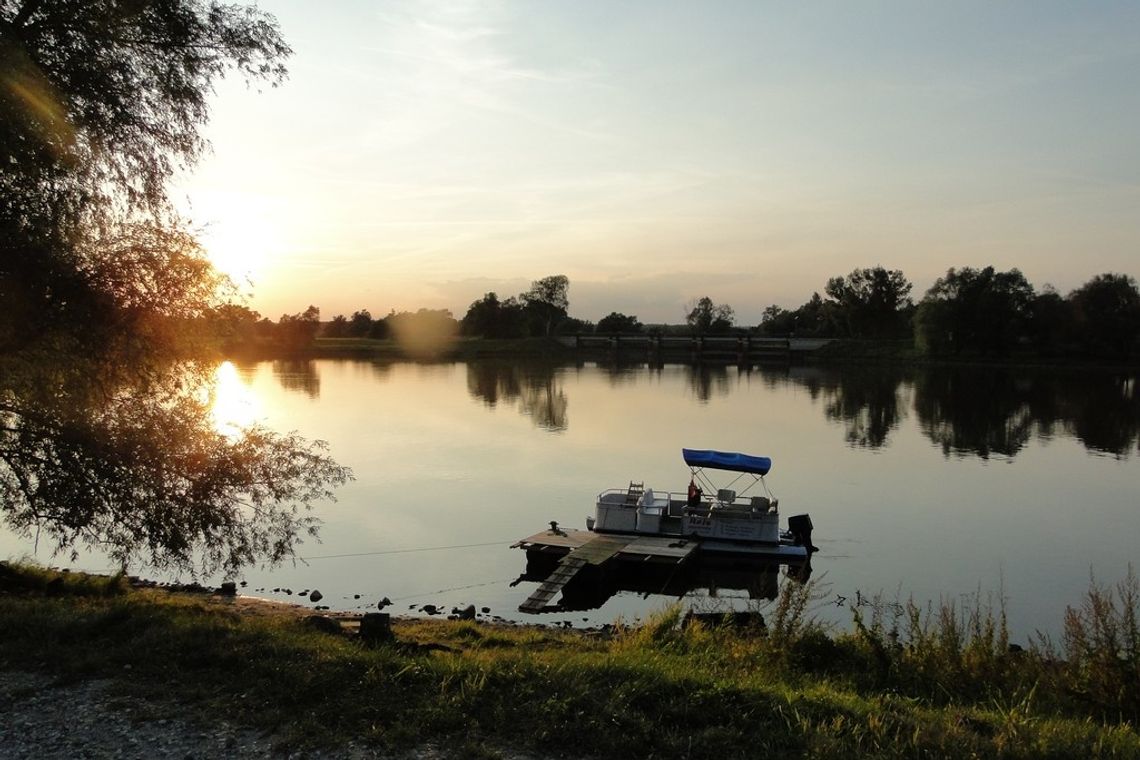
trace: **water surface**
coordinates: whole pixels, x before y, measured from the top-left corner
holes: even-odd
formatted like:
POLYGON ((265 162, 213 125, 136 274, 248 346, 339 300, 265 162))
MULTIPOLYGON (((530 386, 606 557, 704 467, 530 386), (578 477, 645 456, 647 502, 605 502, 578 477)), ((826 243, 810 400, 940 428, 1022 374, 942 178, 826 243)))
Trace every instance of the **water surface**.
MULTIPOLYGON (((222 366, 217 413, 221 424, 259 422, 329 442, 336 458, 354 469, 357 480, 340 491, 338 503, 322 508, 322 542, 303 546, 305 562, 270 571, 252 570, 244 580, 270 598, 295 598, 272 589, 322 589, 323 603, 341 609, 369 608, 386 595, 399 613, 421 604, 489 606, 495 614, 522 619, 515 609, 534 585, 509 586, 523 570, 524 554, 508 546, 553 521, 581 528, 598 492, 637 481, 657 490, 683 491, 690 476, 679 455, 682 446, 740 451, 773 457, 774 467, 767 480, 785 515, 808 511, 816 525, 814 577, 822 582, 818 615, 845 623, 856 600, 872 597, 933 600, 1002 593, 1015 635, 1058 631, 1065 606, 1079 601, 1092 573, 1107 581, 1123 578, 1140 532, 1139 404, 1134 374, 1103 372, 1037 372, 984 369, 754 368, 584 364, 559 366, 512 362, 426 364, 323 360, 222 366)), ((550 617, 580 625, 641 616, 662 604, 661 598, 622 594, 595 612, 550 617)), ((0 548, 17 557, 30 549, 8 536, 0 548)), ((725 602, 717 600, 695 593, 702 608, 725 602)))

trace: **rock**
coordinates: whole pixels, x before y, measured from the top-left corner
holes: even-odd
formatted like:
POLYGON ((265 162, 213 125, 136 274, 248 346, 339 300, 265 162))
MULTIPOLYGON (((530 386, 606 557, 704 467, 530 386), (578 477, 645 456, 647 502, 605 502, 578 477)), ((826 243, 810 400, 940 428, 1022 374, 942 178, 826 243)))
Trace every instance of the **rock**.
POLYGON ((476 616, 476 609, 473 604, 469 604, 462 610, 458 614, 458 618, 461 620, 474 620, 476 616))
POLYGON ((484 614, 488 614, 491 612, 491 608, 486 606, 485 606, 481 608, 481 612, 484 614))
POLYGON ((237 596, 237 584, 233 581, 224 581, 217 591, 218 594, 224 596, 237 596))
POLYGON ((382 598, 377 604, 378 609, 382 610, 386 607, 392 604, 392 601, 387 597, 382 598))
POLYGON ((360 599, 362 595, 358 594, 354 594, 353 597, 355 599, 360 599))
POLYGON ((309 595, 310 601, 315 602, 319 602, 323 598, 323 594, 318 590, 314 589, 309 595))
POLYGON ((430 615, 434 615, 439 614, 439 611, 435 604, 424 604, 420 609, 430 615))

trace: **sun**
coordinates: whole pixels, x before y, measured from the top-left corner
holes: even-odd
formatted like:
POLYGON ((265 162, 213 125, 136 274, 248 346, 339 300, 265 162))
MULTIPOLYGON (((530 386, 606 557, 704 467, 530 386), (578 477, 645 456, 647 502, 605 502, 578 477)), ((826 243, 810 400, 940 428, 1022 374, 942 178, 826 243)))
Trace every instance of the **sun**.
POLYGON ((279 241, 275 229, 262 218, 252 215, 229 217, 212 222, 201 234, 200 239, 209 259, 216 269, 239 284, 251 284, 260 279, 271 252, 279 247, 279 241))

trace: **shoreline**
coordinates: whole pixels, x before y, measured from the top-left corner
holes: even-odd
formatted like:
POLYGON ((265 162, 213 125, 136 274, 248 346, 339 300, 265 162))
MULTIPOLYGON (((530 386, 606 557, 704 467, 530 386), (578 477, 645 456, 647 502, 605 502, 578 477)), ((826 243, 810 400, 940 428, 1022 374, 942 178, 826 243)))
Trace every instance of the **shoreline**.
POLYGON ((472 360, 517 359, 537 360, 561 364, 582 361, 608 361, 662 364, 775 367, 780 366, 816 366, 829 367, 862 366, 978 368, 1090 371, 1140 371, 1140 357, 1115 361, 1099 358, 1021 354, 1000 356, 962 355, 955 356, 922 354, 911 346, 900 346, 898 341, 870 341, 835 339, 817 349, 796 351, 791 359, 749 360, 744 362, 722 356, 692 357, 689 352, 677 350, 652 353, 641 347, 595 348, 573 348, 555 338, 489 340, 476 338, 461 338, 433 352, 407 352, 394 340, 318 338, 314 344, 297 350, 287 350, 269 345, 231 347, 220 351, 221 358, 238 361, 341 359, 375 360, 390 362, 441 363, 472 360))

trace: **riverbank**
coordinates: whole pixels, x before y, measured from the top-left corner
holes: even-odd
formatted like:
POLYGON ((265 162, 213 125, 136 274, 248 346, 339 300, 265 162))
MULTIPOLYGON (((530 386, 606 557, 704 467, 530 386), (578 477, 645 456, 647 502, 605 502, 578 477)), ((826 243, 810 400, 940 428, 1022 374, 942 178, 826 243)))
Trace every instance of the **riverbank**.
POLYGON ((285 751, 399 753, 429 744, 455 757, 504 757, 504 747, 544 757, 688 757, 699 758, 835 756, 1042 757, 1140 757, 1134 673, 1123 660, 1089 660, 1074 670, 1047 652, 1010 650, 993 615, 984 611, 932 619, 894 635, 870 618, 850 634, 826 634, 804 616, 808 596, 785 596, 764 631, 679 625, 679 611, 668 610, 641 627, 590 633, 456 621, 408 619, 393 621, 394 642, 368 646, 347 630, 312 623, 307 610, 284 608, 273 614, 239 599, 130 588, 124 580, 6 567, 0 598, 0 669, 45 675, 71 683, 101 682, 118 698, 175 705, 199 725, 227 725, 230 731, 252 730, 285 751))
MULTIPOLYGON (((480 359, 536 359, 558 362, 581 360, 646 360, 697 362, 691 351, 652 353, 643 346, 628 345, 611 348, 592 346, 576 348, 572 338, 489 339, 465 337, 450 341, 431 350, 409 351, 396 340, 360 338, 317 338, 311 345, 289 352, 269 343, 234 346, 223 352, 226 358, 244 360, 355 358, 386 362, 405 361, 466 361, 480 359)), ((798 346, 794 341, 789 355, 763 359, 764 363, 803 363, 821 365, 978 366, 1078 369, 1136 369, 1140 364, 1140 358, 1111 359, 1074 356, 1043 355, 1028 351, 1002 355, 964 353, 957 355, 932 355, 919 350, 908 340, 804 339, 798 346)), ((736 364, 741 362, 731 352, 699 357, 700 364, 736 364)))

